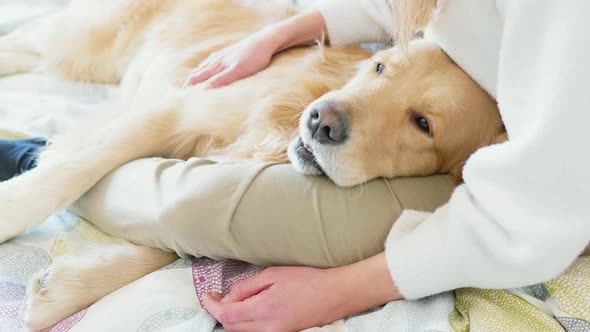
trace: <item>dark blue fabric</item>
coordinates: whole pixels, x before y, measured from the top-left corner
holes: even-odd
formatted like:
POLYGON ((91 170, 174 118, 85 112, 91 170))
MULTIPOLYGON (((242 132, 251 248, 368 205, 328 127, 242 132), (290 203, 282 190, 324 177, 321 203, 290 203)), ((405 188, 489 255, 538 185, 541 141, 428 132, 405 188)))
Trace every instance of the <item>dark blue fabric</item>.
POLYGON ((37 158, 41 150, 45 147, 47 143, 46 139, 38 137, 40 138, 25 139, 23 140, 0 140, 0 181, 4 181, 36 167, 37 158))

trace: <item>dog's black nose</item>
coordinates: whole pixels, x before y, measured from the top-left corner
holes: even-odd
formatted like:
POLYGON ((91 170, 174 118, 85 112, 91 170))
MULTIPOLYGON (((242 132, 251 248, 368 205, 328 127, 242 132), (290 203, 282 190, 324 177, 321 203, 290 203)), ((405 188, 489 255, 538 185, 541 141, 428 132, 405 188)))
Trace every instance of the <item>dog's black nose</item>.
POLYGON ((312 138, 322 144, 342 144, 346 140, 348 128, 347 122, 343 114, 338 110, 337 105, 332 102, 327 101, 316 104, 310 112, 310 116, 307 123, 308 128, 311 132, 312 138))

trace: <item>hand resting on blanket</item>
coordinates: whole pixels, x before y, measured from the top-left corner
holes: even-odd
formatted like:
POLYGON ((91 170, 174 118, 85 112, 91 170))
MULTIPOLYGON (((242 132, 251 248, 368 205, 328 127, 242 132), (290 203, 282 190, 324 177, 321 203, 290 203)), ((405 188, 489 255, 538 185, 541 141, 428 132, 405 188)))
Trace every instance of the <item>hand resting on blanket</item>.
POLYGON ((218 293, 204 296, 204 307, 210 313, 229 331, 293 331, 316 326, 322 326, 342 318, 400 298, 400 294, 392 282, 385 263, 385 254, 381 253, 373 257, 355 264, 339 268, 321 269, 302 267, 285 267, 269 268, 257 275, 234 285, 229 294, 224 298, 218 293))

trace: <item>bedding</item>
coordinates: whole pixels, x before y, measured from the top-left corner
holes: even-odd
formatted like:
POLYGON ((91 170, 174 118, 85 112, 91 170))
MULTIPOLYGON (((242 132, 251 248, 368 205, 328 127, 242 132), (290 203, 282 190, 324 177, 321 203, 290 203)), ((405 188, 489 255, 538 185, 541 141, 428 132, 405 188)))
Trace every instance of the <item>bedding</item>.
MULTIPOLYGON (((512 290, 495 290, 463 289, 415 301, 397 301, 364 313, 311 331, 487 331, 590 331, 590 257, 585 256, 578 259, 563 275, 546 283, 512 290)), ((233 283, 261 271, 263 267, 236 261, 215 261, 205 258, 181 258, 176 262, 137 281, 109 295, 90 307, 76 314, 54 327, 51 331, 219 331, 214 319, 201 308, 199 300, 202 294, 213 291, 226 293, 233 283)), ((0 79, 0 137, 15 138, 34 136, 52 136, 74 126, 81 120, 107 107, 118 91, 114 86, 76 83, 38 74, 14 75, 0 79)), ((23 331, 23 324, 19 317, 19 309, 23 300, 26 283, 35 272, 49 266, 52 259, 61 255, 76 254, 87 246, 107 244, 113 240, 82 218, 67 212, 62 212, 48 218, 43 225, 7 243, 0 245, 0 331, 23 331)), ((48 13, 64 5, 67 1, 0 0, 0 34, 6 33, 22 23, 48 13)))

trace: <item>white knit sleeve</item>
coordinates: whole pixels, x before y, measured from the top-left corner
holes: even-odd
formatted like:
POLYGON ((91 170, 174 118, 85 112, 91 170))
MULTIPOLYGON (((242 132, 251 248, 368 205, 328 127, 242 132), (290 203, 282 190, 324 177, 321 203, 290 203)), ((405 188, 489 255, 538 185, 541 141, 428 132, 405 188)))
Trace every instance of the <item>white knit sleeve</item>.
POLYGON ((388 42, 390 39, 390 33, 392 30, 392 13, 387 0, 322 0, 313 5, 312 8, 320 11, 325 20, 328 32, 329 41, 332 46, 338 46, 362 42, 388 42))
POLYGON ((457 188, 449 203, 431 215, 404 213, 393 227, 386 244, 387 263, 393 278, 405 298, 418 298, 461 287, 514 288, 545 281, 558 275, 580 254, 590 239, 590 156, 588 152, 590 113, 590 95, 587 90, 590 85, 590 43, 580 42, 580 31, 590 31, 590 20, 586 17, 590 9, 590 1, 584 0, 523 0, 506 1, 501 13, 504 19, 498 78, 498 102, 510 138, 509 142, 481 149, 468 160, 464 172, 465 184, 457 188))

